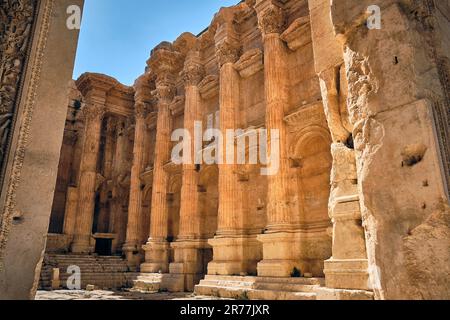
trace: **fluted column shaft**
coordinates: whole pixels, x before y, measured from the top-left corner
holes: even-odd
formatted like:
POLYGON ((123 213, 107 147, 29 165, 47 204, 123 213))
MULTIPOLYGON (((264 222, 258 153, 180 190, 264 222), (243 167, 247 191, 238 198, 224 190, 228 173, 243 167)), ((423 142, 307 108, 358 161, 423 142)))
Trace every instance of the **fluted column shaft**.
MULTIPOLYGON (((198 204, 198 192, 199 174, 196 169, 195 163, 184 163, 183 165, 180 213, 180 224, 178 240, 189 239, 194 239, 199 237, 201 232, 200 227, 201 223, 200 218, 200 214, 198 204)), ((200 108, 201 98, 197 84, 190 83, 185 86, 186 93, 185 104, 184 127, 189 133, 191 137, 191 150, 184 152, 190 152, 191 155, 194 155, 194 145, 193 141, 194 133, 194 122, 200 120, 199 112, 200 108)))
POLYGON ((142 192, 140 176, 145 169, 145 165, 144 161, 145 157, 144 148, 145 147, 146 123, 147 105, 141 103, 136 104, 135 117, 135 135, 133 151, 133 165, 131 171, 131 175, 130 194, 128 212, 128 219, 126 237, 126 242, 124 246, 123 251, 127 253, 127 259, 134 252, 139 251, 138 247, 140 238, 139 226, 142 208, 142 192))
MULTIPOLYGON (((244 213, 242 209, 242 203, 241 192, 237 174, 235 138, 233 134, 231 141, 224 141, 224 163, 219 165, 219 180, 218 184, 219 194, 218 229, 214 238, 207 241, 213 248, 213 260, 208 265, 208 274, 213 275, 253 274, 256 270, 256 265, 260 258, 260 244, 253 235, 249 235, 244 228, 244 213), (234 151, 234 160, 229 154, 234 151), (229 160, 233 160, 230 164, 229 160)), ((220 87, 219 92, 220 114, 220 128, 225 140, 228 138, 227 130, 236 130, 239 124, 240 76, 233 65, 239 58, 241 49, 237 35, 230 31, 226 37, 222 38, 224 30, 230 30, 229 26, 233 23, 229 21, 219 28, 216 36, 216 54, 220 68, 220 87)))
POLYGON ((258 15, 258 23, 263 35, 264 51, 265 96, 266 108, 266 125, 269 135, 269 154, 273 155, 278 151, 279 167, 277 172, 272 172, 268 175, 267 212, 267 225, 265 233, 258 236, 258 240, 263 244, 263 260, 258 263, 258 276, 289 277, 294 271, 309 272, 311 268, 310 261, 301 257, 305 254, 305 247, 302 241, 303 236, 299 228, 297 217, 290 202, 289 177, 290 165, 287 153, 287 132, 284 120, 284 111, 288 103, 288 75, 287 64, 288 56, 287 47, 280 37, 287 22, 283 9, 277 1, 258 0, 255 7, 258 15), (277 132, 279 136, 278 142, 274 136, 277 132), (274 251, 274 242, 277 247, 274 251))
MULTIPOLYGON (((236 167, 235 163, 231 164, 227 164, 224 154, 224 163, 219 165, 219 199, 218 222, 218 235, 234 234, 239 233, 243 226, 243 220, 242 213, 239 209, 239 186, 235 173, 236 167)), ((239 105, 239 73, 235 70, 233 62, 226 62, 221 66, 220 73, 220 91, 219 95, 220 111, 220 129, 226 140, 226 131, 236 129, 237 121, 237 109, 239 105)), ((223 141, 224 147, 226 142, 227 141, 223 141)), ((232 142, 234 146, 234 137, 232 142)))
POLYGON ((86 106, 84 111, 85 115, 85 141, 82 156, 80 168, 79 195, 78 204, 78 213, 75 228, 74 241, 72 245, 72 252, 77 253, 86 253, 91 251, 90 241, 94 216, 96 184, 97 174, 97 164, 99 152, 102 123, 105 110, 104 106, 92 104, 86 106))
POLYGON ((171 152, 171 133, 172 123, 170 105, 176 93, 176 76, 182 67, 183 55, 172 46, 166 43, 164 43, 153 51, 148 63, 154 77, 154 82, 156 89, 152 91, 152 96, 156 103, 157 115, 157 122, 154 163, 153 168, 153 180, 149 238, 147 243, 142 247, 145 251, 145 262, 141 266, 141 271, 145 273, 152 273, 156 272, 167 273, 169 270, 169 260, 170 246, 168 242, 169 217, 167 197, 169 173, 165 171, 164 165, 169 161, 171 152))
MULTIPOLYGON (((284 121, 284 109, 287 103, 286 88, 285 46, 277 32, 264 35, 265 92, 266 102, 266 125, 269 135, 273 134, 273 130, 279 130, 279 140, 280 164, 278 173, 273 175, 268 175, 268 206, 267 210, 269 231, 280 229, 291 224, 293 216, 289 210, 288 201, 288 182, 289 160, 287 155, 286 148, 287 144, 286 129, 284 121)), ((268 148, 272 148, 271 144, 268 148)))
POLYGON ((145 253, 145 262, 141 266, 141 271, 145 273, 167 273, 169 270, 169 251, 170 247, 167 241, 169 217, 168 213, 167 194, 168 174, 164 169, 164 165, 169 159, 171 140, 170 142, 171 119, 169 104, 172 98, 160 96, 158 104, 157 127, 155 150, 155 155, 153 173, 153 182, 152 199, 150 223, 150 236, 146 245, 143 246, 145 253))
MULTIPOLYGON (((115 119, 110 117, 107 121, 106 139, 105 143, 104 152, 104 160, 103 173, 105 181, 109 181, 111 179, 112 169, 112 164, 114 152, 114 141, 113 136, 114 125, 115 119)), ((108 205, 108 184, 104 183, 102 187, 100 195, 100 213, 98 217, 97 232, 102 233, 107 233, 110 231, 109 227, 110 211, 108 205)))
POLYGON ((168 174, 164 169, 164 164, 169 160, 170 150, 170 141, 171 117, 169 107, 169 101, 164 99, 159 101, 158 105, 157 128, 154 166, 153 177, 153 186, 152 201, 151 216, 150 239, 156 241, 166 241, 168 234, 168 218, 167 195, 168 174))
POLYGON ((126 175, 127 170, 126 157, 128 147, 127 146, 127 142, 128 138, 124 121, 120 119, 116 125, 116 145, 112 169, 112 178, 113 184, 111 210, 110 229, 116 236, 114 243, 115 249, 121 249, 126 237, 127 219, 124 208, 124 204, 122 200, 125 195, 123 191, 125 189, 121 184, 126 175))

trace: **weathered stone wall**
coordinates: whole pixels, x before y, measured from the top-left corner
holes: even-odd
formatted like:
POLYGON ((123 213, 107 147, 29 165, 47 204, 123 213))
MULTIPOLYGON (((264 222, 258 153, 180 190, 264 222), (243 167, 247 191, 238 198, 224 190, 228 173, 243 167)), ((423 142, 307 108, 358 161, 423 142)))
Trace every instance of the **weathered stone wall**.
POLYGON ((2 183, 0 207, 0 299, 30 299, 34 297, 45 245, 60 153, 67 108, 67 96, 72 73, 78 34, 78 30, 69 30, 66 25, 68 6, 75 4, 82 8, 83 0, 67 1, 42 0, 42 1, 1 2, 0 28, 1 62, 0 66, 2 77, 0 103, 2 108, 2 161, 4 160, 4 179, 2 183), (12 98, 4 94, 13 92, 12 98), (9 140, 8 148, 3 148, 9 140), (10 103, 15 108, 9 109, 10 103), (3 131, 7 127, 9 132, 3 131))
POLYGON ((448 25, 448 5, 436 5, 436 1, 375 1, 382 9, 382 30, 369 30, 365 25, 365 10, 374 1, 334 1, 331 8, 332 21, 335 32, 343 45, 344 57, 349 91, 348 107, 355 145, 358 173, 360 200, 366 235, 371 281, 377 297, 383 299, 435 299, 449 297, 449 254, 450 250, 448 196, 445 183, 448 176, 448 125, 448 84, 442 80, 448 79, 448 71, 439 63, 444 58, 436 40, 442 38, 440 25, 448 25))

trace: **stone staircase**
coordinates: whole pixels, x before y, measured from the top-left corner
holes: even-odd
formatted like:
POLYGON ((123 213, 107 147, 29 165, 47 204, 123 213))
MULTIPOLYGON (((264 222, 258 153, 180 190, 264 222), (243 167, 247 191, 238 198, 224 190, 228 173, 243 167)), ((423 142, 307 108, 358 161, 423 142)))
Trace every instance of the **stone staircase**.
POLYGON ((81 271, 81 289, 86 289, 87 285, 92 285, 100 289, 112 289, 129 288, 133 286, 133 280, 137 278, 138 273, 132 272, 127 265, 126 261, 120 257, 110 256, 106 257, 93 255, 74 255, 46 254, 44 260, 41 272, 40 283, 40 289, 47 290, 52 287, 52 275, 55 268, 59 269, 61 288, 66 288, 67 279, 72 275, 67 273, 69 266, 78 266, 81 271))
POLYGON ((213 296, 223 298, 245 300, 316 300, 317 296, 316 290, 324 286, 324 279, 318 278, 280 278, 258 277, 219 276, 207 275, 205 279, 200 282, 195 288, 195 294, 201 296, 213 296))

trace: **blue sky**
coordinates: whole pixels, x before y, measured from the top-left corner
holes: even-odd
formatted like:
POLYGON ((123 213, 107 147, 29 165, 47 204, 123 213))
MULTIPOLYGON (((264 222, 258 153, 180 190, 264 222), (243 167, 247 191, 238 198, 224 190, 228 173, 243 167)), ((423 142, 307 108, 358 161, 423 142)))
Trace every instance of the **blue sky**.
POLYGON ((135 79, 144 72, 145 63, 154 47, 162 41, 174 41, 181 33, 188 31, 197 34, 207 27, 212 20, 213 16, 221 7, 236 4, 239 0, 86 0, 74 73, 74 79, 85 72, 93 72, 104 73, 114 77, 126 85, 132 85, 135 79))

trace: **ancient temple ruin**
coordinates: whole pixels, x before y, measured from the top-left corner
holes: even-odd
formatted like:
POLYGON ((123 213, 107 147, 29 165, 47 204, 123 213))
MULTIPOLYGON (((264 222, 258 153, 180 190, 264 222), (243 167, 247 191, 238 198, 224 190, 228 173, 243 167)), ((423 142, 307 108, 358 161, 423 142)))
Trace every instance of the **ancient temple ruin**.
MULTIPOLYGON (((49 286, 52 268, 81 265, 95 254, 105 263, 115 267, 106 272, 86 271, 81 283, 110 287, 128 286, 140 291, 194 291, 198 294, 257 299, 357 299, 450 298, 450 245, 449 180, 450 6, 448 1, 394 0, 375 1, 381 9, 382 29, 368 29, 371 1, 287 0, 247 0, 217 13, 208 28, 198 36, 186 32, 173 42, 163 42, 151 52, 145 73, 130 88, 103 74, 86 73, 73 82, 54 198, 41 285, 49 286), (242 129, 240 134, 225 139, 251 141, 259 129, 279 130, 279 172, 274 175, 260 175, 261 165, 249 162, 251 147, 245 148, 246 164, 174 164, 170 153, 178 142, 170 138, 175 129, 185 129, 193 136, 198 121, 207 129, 242 129)), ((201 152, 210 152, 221 141, 201 139, 201 152)))

